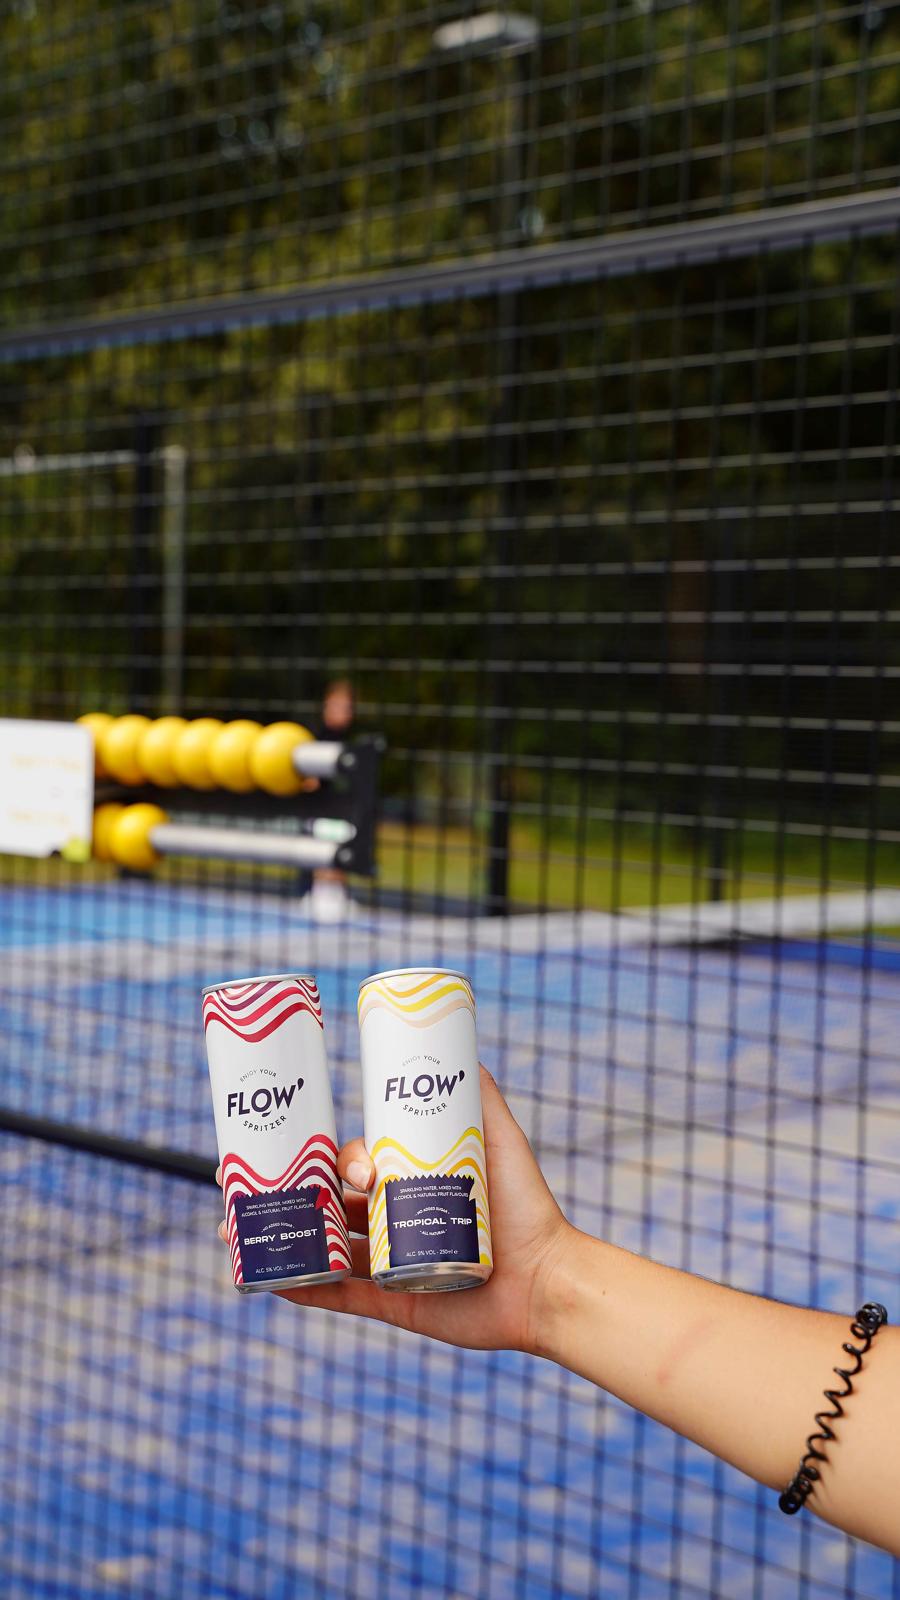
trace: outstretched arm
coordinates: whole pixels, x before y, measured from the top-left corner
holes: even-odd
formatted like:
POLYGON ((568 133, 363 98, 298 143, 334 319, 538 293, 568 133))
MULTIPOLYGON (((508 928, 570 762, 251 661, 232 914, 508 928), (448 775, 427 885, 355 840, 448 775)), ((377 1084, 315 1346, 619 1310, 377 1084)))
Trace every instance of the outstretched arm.
MULTIPOLYGON (((851 1318, 775 1303, 651 1262, 572 1230, 547 1278, 544 1322, 534 1350, 586 1377, 775 1490, 783 1489, 795 1473, 817 1412, 831 1409, 822 1391, 843 1386, 832 1369, 856 1364, 842 1353, 851 1318)), ((838 1527, 900 1556, 900 1332, 884 1327, 873 1343, 841 1420, 832 1424, 837 1438, 826 1448, 827 1464, 806 1508, 838 1527)))
MULTIPOLYGON (((775 1490, 783 1488, 795 1472, 827 1387, 839 1387, 832 1368, 848 1364, 840 1349, 849 1336, 850 1317, 800 1309, 742 1293, 644 1259, 575 1230, 563 1217, 512 1114, 490 1075, 482 1071, 489 1190, 496 1265, 488 1285, 468 1293, 432 1296, 385 1292, 369 1282, 366 1239, 353 1240, 355 1277, 331 1288, 283 1292, 293 1302, 373 1317, 459 1346, 524 1349, 576 1372, 775 1490)), ((885 1327, 875 1340, 845 1411, 808 1508, 840 1528, 900 1556, 900 1330, 885 1327)), ((375 1173, 362 1140, 354 1140, 342 1150, 338 1165, 346 1184, 351 1231, 366 1234, 366 1193, 375 1173)))

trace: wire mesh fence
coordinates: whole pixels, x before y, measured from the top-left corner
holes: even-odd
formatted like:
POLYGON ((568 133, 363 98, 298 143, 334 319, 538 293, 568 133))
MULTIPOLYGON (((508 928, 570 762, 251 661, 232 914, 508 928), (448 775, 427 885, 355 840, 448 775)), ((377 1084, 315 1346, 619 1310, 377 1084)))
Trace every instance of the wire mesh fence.
MULTIPOLYGON (((0 858, 5 1109, 210 1158, 215 1150, 198 1017, 200 985, 235 973, 305 967, 320 976, 342 1135, 360 1127, 354 1012, 357 981, 376 968, 424 961, 463 967, 476 984, 480 1040, 568 1213, 591 1232, 750 1290, 845 1311, 867 1296, 897 1306, 900 834, 895 456, 900 212, 892 183, 898 38, 894 8, 538 8, 515 39, 450 6, 335 8, 117 5, 51 20, 22 4, 7 15, 6 171, 14 225, 2 236, 8 332, 0 338, 0 710, 66 720, 91 709, 319 722, 327 684, 351 681, 358 729, 387 737, 376 880, 350 880, 339 926, 317 924, 293 871, 175 859, 141 879, 102 865, 0 858)), ((809 1521, 798 1529, 746 1480, 574 1379, 520 1355, 461 1353, 232 1293, 215 1191, 10 1132, 0 1136, 6 1275, 0 1367, 9 1514, 0 1549, 10 1595, 406 1595, 491 1596, 900 1594, 896 1563, 809 1521)))
POLYGON ((592 236, 604 229, 695 218, 859 191, 895 181, 897 14, 895 3, 812 6, 808 0, 786 0, 775 13, 761 4, 566 5, 565 0, 543 0, 509 38, 498 22, 466 35, 466 11, 438 0, 411 7, 346 0, 328 8, 300 0, 261 5, 231 0, 73 7, 60 19, 19 0, 5 22, 4 172, 18 223, 2 285, 17 318, 134 305, 289 284, 526 241, 592 236))

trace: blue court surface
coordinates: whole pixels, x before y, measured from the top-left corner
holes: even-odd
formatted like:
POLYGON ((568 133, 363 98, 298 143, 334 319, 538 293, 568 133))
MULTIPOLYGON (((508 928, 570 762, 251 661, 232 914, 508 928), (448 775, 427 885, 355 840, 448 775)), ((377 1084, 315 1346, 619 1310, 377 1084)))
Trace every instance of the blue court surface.
MULTIPOLYGON (((431 1595, 457 1597, 695 1597, 900 1596, 900 1564, 813 1521, 782 1518, 771 1495, 566 1373, 518 1354, 462 1352, 369 1324, 353 1324, 231 1289, 215 1191, 46 1145, 0 1136, 4 1289, 0 1315, 0 1408, 4 1437, 0 1565, 9 1597, 194 1596, 228 1600, 431 1595)), ((418 963, 462 966, 475 982, 482 1054, 504 1087, 562 1204, 579 1225, 623 1245, 750 1290, 847 1312, 872 1297, 900 1316, 900 1086, 896 1066, 900 979, 894 946, 814 943, 716 948, 593 941, 549 919, 529 929, 354 910, 344 927, 313 928, 299 903, 131 881, 78 889, 0 890, 0 1016, 6 1105, 210 1155, 215 1151, 199 1010, 200 986, 218 978, 281 970, 315 971, 321 987, 342 1137, 361 1129, 354 1007, 358 980, 377 968, 418 963)))

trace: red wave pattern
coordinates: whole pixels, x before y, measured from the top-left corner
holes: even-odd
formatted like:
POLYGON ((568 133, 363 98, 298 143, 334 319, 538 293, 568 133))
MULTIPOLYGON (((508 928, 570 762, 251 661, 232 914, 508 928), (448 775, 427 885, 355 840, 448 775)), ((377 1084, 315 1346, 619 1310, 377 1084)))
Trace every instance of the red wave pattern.
POLYGON ((238 1014, 264 995, 281 986, 282 980, 271 980, 267 982, 242 985, 231 985, 226 988, 214 991, 214 995, 206 997, 216 999, 220 1008, 232 1014, 238 1014))
POLYGON ((328 1195, 323 1206, 330 1270, 334 1272, 352 1269, 348 1226, 336 1170, 337 1147, 327 1135, 321 1134, 309 1138, 289 1166, 277 1178, 269 1179, 259 1174, 242 1158, 231 1152, 222 1160, 222 1179, 234 1282, 238 1286, 243 1284, 235 1203, 236 1196, 293 1190, 315 1183, 328 1195))
POLYGON ((319 1026, 323 1026, 320 998, 316 983, 297 978, 271 980, 249 984, 231 985, 207 995, 203 1002, 204 1032, 215 1021, 247 1043, 259 1043, 278 1029, 291 1015, 305 1011, 314 1017, 319 1026))

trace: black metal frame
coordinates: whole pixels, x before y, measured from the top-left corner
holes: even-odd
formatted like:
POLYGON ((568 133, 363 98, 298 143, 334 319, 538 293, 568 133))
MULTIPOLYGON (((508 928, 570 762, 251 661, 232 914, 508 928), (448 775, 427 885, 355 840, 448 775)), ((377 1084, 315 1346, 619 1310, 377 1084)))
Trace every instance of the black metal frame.
POLYGON ((334 864, 343 870, 367 877, 375 876, 375 839, 379 767, 387 744, 380 735, 363 735, 346 746, 339 757, 334 778, 320 780, 321 788, 289 797, 280 797, 258 792, 239 794, 223 790, 203 791, 188 788, 164 789, 151 785, 131 786, 102 782, 97 785, 95 800, 97 804, 113 801, 157 803, 176 814, 182 812, 205 816, 250 818, 263 822, 286 818, 304 821, 326 817, 351 822, 357 830, 353 839, 339 846, 334 864))
POLYGON ((674 223, 601 235, 584 242, 509 250, 469 260, 453 260, 434 266, 407 268, 274 293, 260 292, 151 309, 115 316, 32 327, 0 335, 0 361, 37 360, 106 346, 219 334, 233 329, 301 322, 311 318, 408 307, 429 302, 491 295, 746 257, 759 249, 786 250, 817 242, 883 232, 900 222, 900 186, 863 193, 695 221, 674 223))
POLYGON ((174 1176, 207 1185, 215 1181, 216 1164, 213 1160, 184 1151, 152 1146, 141 1141, 105 1134, 96 1129, 20 1112, 0 1106, 0 1132, 9 1133, 174 1176))

